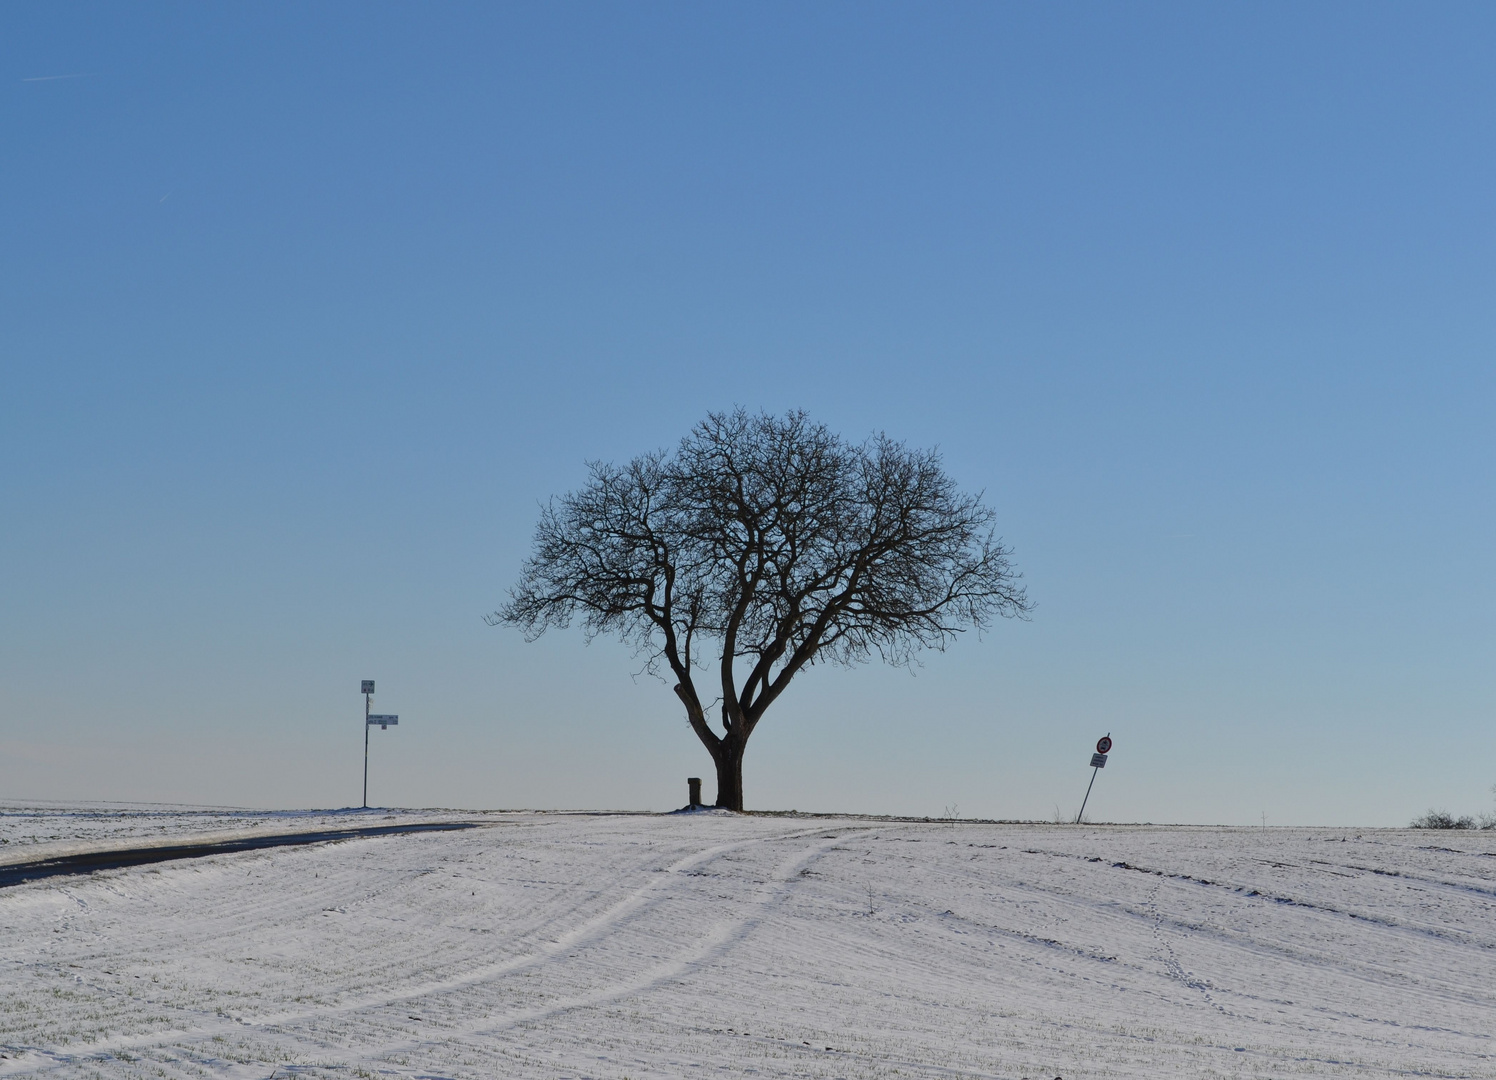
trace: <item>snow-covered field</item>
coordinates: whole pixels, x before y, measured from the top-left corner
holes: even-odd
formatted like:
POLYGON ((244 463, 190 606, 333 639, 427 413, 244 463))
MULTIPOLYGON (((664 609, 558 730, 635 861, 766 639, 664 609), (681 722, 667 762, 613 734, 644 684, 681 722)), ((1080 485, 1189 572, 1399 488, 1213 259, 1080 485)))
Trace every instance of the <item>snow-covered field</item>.
MULTIPOLYGON (((707 814, 689 815, 476 814, 492 827, 225 855, 0 889, 0 1074, 66 1077, 821 1077, 1175 1077, 1408 1076, 1496 1077, 1496 833, 1029 826, 707 814)), ((133 823, 93 810, 42 809, 25 822, 14 805, 0 809, 0 861, 18 861, 44 848, 238 830, 378 823, 372 815, 285 816, 151 809, 133 823)))

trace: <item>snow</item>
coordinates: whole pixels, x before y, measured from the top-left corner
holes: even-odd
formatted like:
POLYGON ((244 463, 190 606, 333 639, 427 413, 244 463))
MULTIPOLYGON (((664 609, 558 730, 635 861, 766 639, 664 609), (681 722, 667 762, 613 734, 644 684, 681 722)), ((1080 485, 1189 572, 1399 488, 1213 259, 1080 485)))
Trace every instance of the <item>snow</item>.
POLYGON ((278 811, 205 807, 186 808, 167 804, 125 804, 39 805, 0 801, 0 863, 13 863, 104 850, 143 848, 179 844, 188 840, 204 842, 233 840, 256 835, 322 831, 408 823, 467 820, 471 814, 453 811, 393 811, 375 808, 334 810, 278 811))
MULTIPOLYGON (((683 1077, 1196 1077, 1385 1076, 1496 1077, 1496 834, 1411 831, 1014 825, 716 814, 464 814, 488 827, 222 855, 0 889, 0 1075, 66 1077, 683 1077)), ((6 828, 6 862, 62 842, 121 844, 125 832, 182 839, 199 831, 288 827, 285 817, 224 811, 219 818, 155 807, 152 820, 111 828, 103 808, 100 823, 6 828)), ((300 818, 309 829, 353 819, 300 818)))

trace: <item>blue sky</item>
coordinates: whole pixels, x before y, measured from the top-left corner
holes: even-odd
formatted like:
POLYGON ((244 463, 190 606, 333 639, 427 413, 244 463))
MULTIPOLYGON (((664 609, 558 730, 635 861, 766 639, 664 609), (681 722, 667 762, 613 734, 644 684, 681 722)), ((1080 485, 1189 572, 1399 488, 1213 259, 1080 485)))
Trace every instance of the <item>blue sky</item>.
POLYGON ((1396 825, 1431 806, 1491 810, 1495 624, 1492 570, 1496 306, 1496 13, 1482 5, 826 5, 42 5, 0 15, 0 798, 158 800, 264 806, 346 806, 360 795, 362 677, 402 726, 374 734, 371 800, 388 805, 671 808, 710 766, 671 693, 621 647, 558 632, 533 645, 485 624, 526 554, 538 502, 580 483, 586 459, 622 459, 675 441, 710 409, 802 409, 853 438, 878 430, 940 451, 961 484, 985 492, 1038 607, 1033 619, 961 641, 914 673, 870 667, 809 672, 768 714, 748 750, 749 807, 1033 818, 1076 809, 1092 741, 1109 730, 1118 744, 1090 808, 1108 820, 1396 825))

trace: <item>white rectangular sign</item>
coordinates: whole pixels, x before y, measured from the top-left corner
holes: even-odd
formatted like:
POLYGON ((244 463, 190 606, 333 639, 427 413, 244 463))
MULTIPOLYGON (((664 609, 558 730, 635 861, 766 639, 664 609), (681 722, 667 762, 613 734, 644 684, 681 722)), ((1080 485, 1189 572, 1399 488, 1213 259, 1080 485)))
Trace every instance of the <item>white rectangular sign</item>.
POLYGON ((1105 767, 1107 759, 1107 755, 1098 753, 1092 755, 1090 764, 1095 768, 1105 767))
POLYGON ((398 715, 388 714, 370 714, 367 719, 368 724, 378 724, 382 726, 394 725, 398 724, 398 715))

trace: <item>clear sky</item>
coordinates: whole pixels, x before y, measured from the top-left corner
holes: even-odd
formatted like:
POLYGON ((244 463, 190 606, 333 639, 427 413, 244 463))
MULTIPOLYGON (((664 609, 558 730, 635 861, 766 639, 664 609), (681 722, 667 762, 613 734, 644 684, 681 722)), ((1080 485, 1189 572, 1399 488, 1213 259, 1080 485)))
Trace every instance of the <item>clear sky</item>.
POLYGON ((747 752, 749 807, 1039 818, 1077 809, 1096 737, 1117 739, 1090 810, 1110 820, 1395 825, 1428 808, 1492 810, 1495 668, 1496 8, 1479 4, 293 4, 9 5, 0 26, 0 798, 149 800, 290 807, 358 804, 364 677, 401 726, 372 736, 371 801, 388 805, 666 809, 684 803, 687 775, 713 776, 673 694, 618 645, 555 632, 536 644, 485 623, 526 556, 538 502, 581 483, 584 463, 671 445, 710 409, 798 407, 854 439, 877 430, 940 451, 958 481, 986 493, 1038 609, 932 657, 916 673, 873 667, 808 672, 766 716, 747 752))

